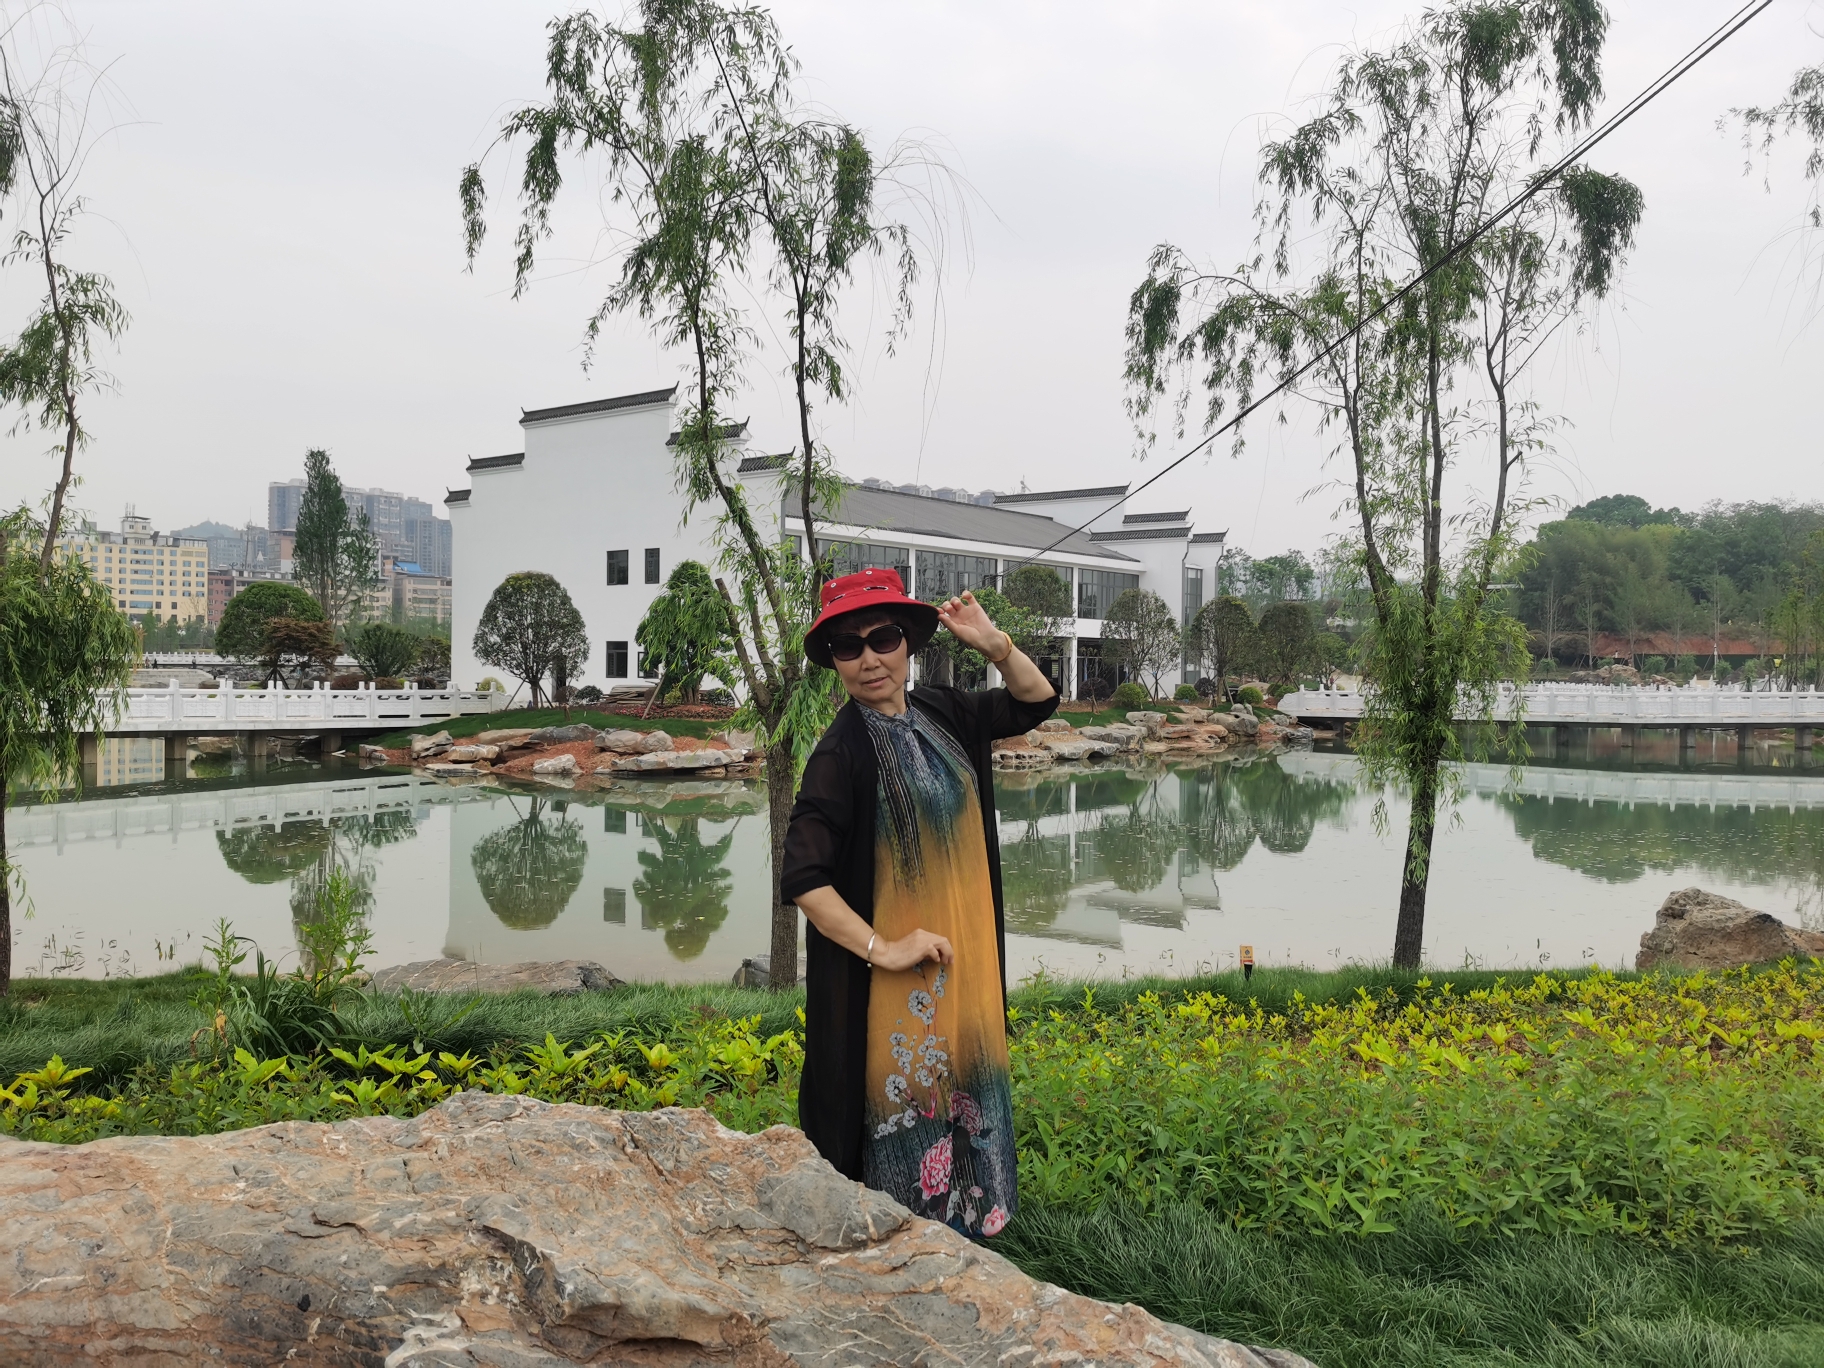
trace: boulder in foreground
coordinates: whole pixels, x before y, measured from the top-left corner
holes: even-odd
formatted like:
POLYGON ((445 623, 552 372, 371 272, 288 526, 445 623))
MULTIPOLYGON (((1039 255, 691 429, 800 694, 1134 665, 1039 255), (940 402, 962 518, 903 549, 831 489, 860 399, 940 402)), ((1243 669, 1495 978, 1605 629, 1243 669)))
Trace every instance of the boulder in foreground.
POLYGON ((577 960, 543 961, 487 965, 448 957, 384 968, 374 973, 371 986, 379 991, 458 992, 506 993, 530 988, 546 995, 564 995, 622 987, 621 981, 597 962, 577 960))
POLYGON ((795 1129, 738 1135, 697 1110, 629 1113, 465 1092, 416 1119, 366 1118, 332 1125, 287 1123, 205 1137, 120 1137, 77 1146, 0 1144, 0 1359, 9 1364, 175 1364, 672 1365, 1031 1365, 1068 1363, 1193 1368, 1310 1368, 1294 1354, 1247 1349, 1029 1279, 1002 1258, 833 1172, 795 1129))
POLYGON ((1642 935, 1635 969, 1669 968, 1723 970, 1785 958, 1824 956, 1824 934, 1795 928, 1766 913, 1753 910, 1737 901, 1693 887, 1671 893, 1657 912, 1655 928, 1642 935))

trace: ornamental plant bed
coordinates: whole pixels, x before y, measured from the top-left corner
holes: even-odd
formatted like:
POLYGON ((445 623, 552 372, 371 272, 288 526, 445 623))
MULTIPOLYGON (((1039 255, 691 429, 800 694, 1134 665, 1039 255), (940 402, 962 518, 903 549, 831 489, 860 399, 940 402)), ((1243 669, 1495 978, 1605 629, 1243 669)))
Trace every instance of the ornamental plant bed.
MULTIPOLYGON (((1011 1052, 1023 1200, 1079 1210, 1118 1200, 1148 1213, 1188 1204, 1239 1230, 1381 1236, 1434 1216, 1465 1232, 1549 1233, 1714 1247, 1789 1229, 1824 1214, 1824 1091, 1817 1043, 1824 1038, 1824 966, 1789 964, 1760 972, 1636 978, 1543 976, 1463 991, 1441 982, 1317 1003, 1295 990, 1283 1011, 1209 992, 1149 991, 1107 1010, 1088 988, 1068 1007, 1014 1003, 1011 1052)), ((567 1036, 527 1034, 459 1051, 459 1002, 435 1010, 420 1001, 387 1032, 353 1013, 344 1045, 303 1058, 263 1059, 206 1029, 194 1060, 143 1066, 97 1089, 60 1057, 22 1074, 0 1096, 0 1132, 68 1143, 116 1133, 198 1133, 278 1120, 421 1111, 460 1086, 615 1107, 705 1105, 730 1125, 759 1126, 793 1119, 801 1047, 793 1025, 767 1032, 757 1018, 691 1017, 567 1036)))

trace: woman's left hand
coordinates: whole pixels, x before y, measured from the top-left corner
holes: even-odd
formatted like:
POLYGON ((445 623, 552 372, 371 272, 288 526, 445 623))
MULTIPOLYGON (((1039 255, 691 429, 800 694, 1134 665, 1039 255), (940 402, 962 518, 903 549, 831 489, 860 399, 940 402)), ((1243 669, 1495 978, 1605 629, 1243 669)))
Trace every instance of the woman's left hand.
POLYGON ((971 592, 965 591, 961 596, 952 598, 937 606, 940 623, 965 645, 979 652, 992 661, 1006 656, 1012 644, 1011 638, 995 625, 971 592))

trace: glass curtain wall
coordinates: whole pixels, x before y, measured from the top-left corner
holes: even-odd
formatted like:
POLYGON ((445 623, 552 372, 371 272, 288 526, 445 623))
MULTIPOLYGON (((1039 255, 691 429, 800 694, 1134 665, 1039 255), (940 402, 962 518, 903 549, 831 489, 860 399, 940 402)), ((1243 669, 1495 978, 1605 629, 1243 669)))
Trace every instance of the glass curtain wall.
POLYGON ((999 562, 994 558, 921 550, 918 557, 916 597, 929 602, 958 595, 966 589, 999 588, 999 562))
POLYGON ((1100 620, 1122 592, 1139 587, 1139 574, 1084 568, 1077 571, 1077 616, 1100 620))
POLYGON ((830 545, 831 577, 836 578, 870 568, 887 568, 896 571, 905 585, 912 584, 910 548, 851 542, 830 545))
MULTIPOLYGON (((1203 605, 1204 573, 1203 568, 1186 566, 1183 571, 1182 597, 1183 601, 1181 627, 1187 629, 1203 605)), ((1188 629, 1184 635, 1185 647, 1182 659, 1182 678, 1185 682, 1194 684, 1202 669, 1202 662, 1190 641, 1188 629)))

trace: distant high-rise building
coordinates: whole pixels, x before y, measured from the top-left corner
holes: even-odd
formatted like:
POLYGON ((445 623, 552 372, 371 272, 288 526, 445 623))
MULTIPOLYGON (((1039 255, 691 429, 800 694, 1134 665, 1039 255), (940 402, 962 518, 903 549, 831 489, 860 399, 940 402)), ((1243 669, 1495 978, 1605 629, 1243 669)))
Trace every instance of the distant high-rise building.
POLYGON ((297 478, 283 482, 273 482, 269 483, 267 530, 272 531, 295 531, 299 510, 306 485, 305 479, 297 478))
POLYGON ((402 550, 399 559, 417 564, 426 574, 446 578, 452 575, 453 550, 450 521, 433 515, 430 505, 417 500, 407 499, 402 550))
POLYGON ((405 497, 397 492, 380 489, 361 489, 344 486, 344 498, 351 515, 365 513, 380 554, 384 556, 397 554, 402 550, 405 540, 404 511, 405 497))
POLYGON ((206 616, 209 549, 205 541, 155 532, 149 519, 136 514, 129 505, 119 533, 102 532, 86 522, 80 530, 64 534, 58 541, 65 553, 86 563, 121 611, 135 617, 150 615, 185 622, 206 616))

